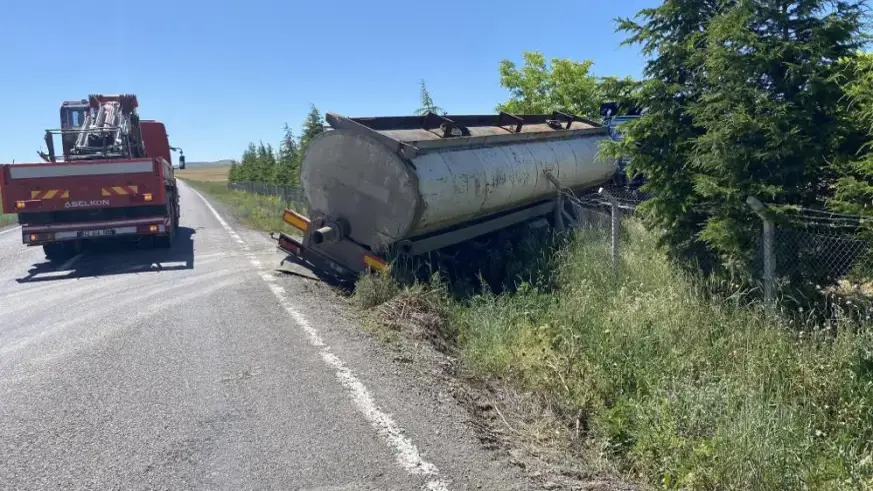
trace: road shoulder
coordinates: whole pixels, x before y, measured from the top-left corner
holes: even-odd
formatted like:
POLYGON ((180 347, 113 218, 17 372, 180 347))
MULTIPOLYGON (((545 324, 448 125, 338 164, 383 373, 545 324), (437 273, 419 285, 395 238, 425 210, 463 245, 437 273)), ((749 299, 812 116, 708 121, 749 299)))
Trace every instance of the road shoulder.
MULTIPOLYGON (((252 230, 242 225, 228 207, 217 200, 204 195, 210 204, 253 254, 268 282, 281 290, 283 297, 312 327, 334 355, 366 386, 379 411, 393 419, 406 437, 415 444, 424 461, 434 464, 449 489, 535 489, 539 487, 509 457, 501 448, 483 445, 482 434, 470 412, 455 398, 458 385, 453 383, 446 370, 454 362, 422 345, 414 363, 393 348, 385 345, 362 330, 356 313, 350 309, 346 300, 325 284, 276 271, 282 257, 268 233, 252 230)), ((289 318, 289 327, 300 321, 289 318)))

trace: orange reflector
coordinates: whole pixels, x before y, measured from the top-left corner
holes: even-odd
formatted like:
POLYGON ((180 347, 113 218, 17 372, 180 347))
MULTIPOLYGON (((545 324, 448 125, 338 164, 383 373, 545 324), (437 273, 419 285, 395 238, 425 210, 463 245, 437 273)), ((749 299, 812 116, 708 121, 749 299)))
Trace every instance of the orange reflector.
POLYGON ((386 270, 387 264, 381 259, 375 256, 369 255, 365 255, 363 259, 364 263, 370 267, 378 271, 382 272, 386 270))
POLYGON ((149 225, 149 232, 157 232, 158 230, 158 225, 149 225))
POLYGON ((144 201, 151 201, 153 200, 153 196, 152 193, 144 193, 143 196, 144 201))
POLYGON ((32 242, 36 242, 38 238, 38 235, 36 234, 30 234, 30 241, 32 242))
POLYGON ((283 215, 283 221, 299 230, 304 232, 308 229, 309 221, 307 218, 297 213, 290 210, 286 209, 283 215))
POLYGON ((16 201, 16 208, 20 209, 25 208, 26 204, 25 201, 16 201))

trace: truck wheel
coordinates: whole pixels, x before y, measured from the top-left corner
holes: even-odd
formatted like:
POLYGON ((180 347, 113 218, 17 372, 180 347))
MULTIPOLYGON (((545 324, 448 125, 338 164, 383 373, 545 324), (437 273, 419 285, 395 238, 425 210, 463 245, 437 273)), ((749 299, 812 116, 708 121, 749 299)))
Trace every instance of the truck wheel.
POLYGON ((50 261, 54 261, 64 259, 68 256, 72 249, 67 243, 61 242, 52 243, 42 245, 46 258, 50 261))
POLYGON ((170 204, 168 216, 170 217, 171 222, 167 228, 167 235, 161 236, 155 236, 155 241, 158 248, 170 248, 174 240, 176 233, 178 220, 176 216, 175 206, 171 205, 170 204))

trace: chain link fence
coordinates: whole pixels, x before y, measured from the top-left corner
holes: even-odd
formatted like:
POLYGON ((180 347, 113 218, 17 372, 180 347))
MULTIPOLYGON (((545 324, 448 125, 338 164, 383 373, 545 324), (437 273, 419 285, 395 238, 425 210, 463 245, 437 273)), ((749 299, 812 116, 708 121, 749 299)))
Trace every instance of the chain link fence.
POLYGON ((849 314, 856 316, 868 317, 873 310, 873 228, 871 222, 863 217, 804 208, 780 209, 766 207, 757 209, 762 224, 759 261, 766 300, 801 310, 806 306, 818 304, 836 315, 849 314))

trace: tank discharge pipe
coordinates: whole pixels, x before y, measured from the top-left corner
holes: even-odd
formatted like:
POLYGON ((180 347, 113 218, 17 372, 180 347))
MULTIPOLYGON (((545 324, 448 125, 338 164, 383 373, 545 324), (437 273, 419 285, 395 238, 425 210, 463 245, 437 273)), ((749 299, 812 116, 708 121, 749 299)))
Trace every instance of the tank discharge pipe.
POLYGON ((346 236, 346 231, 347 227, 340 221, 335 221, 326 224, 312 232, 312 239, 314 243, 318 244, 329 243, 327 244, 339 242, 346 236))

